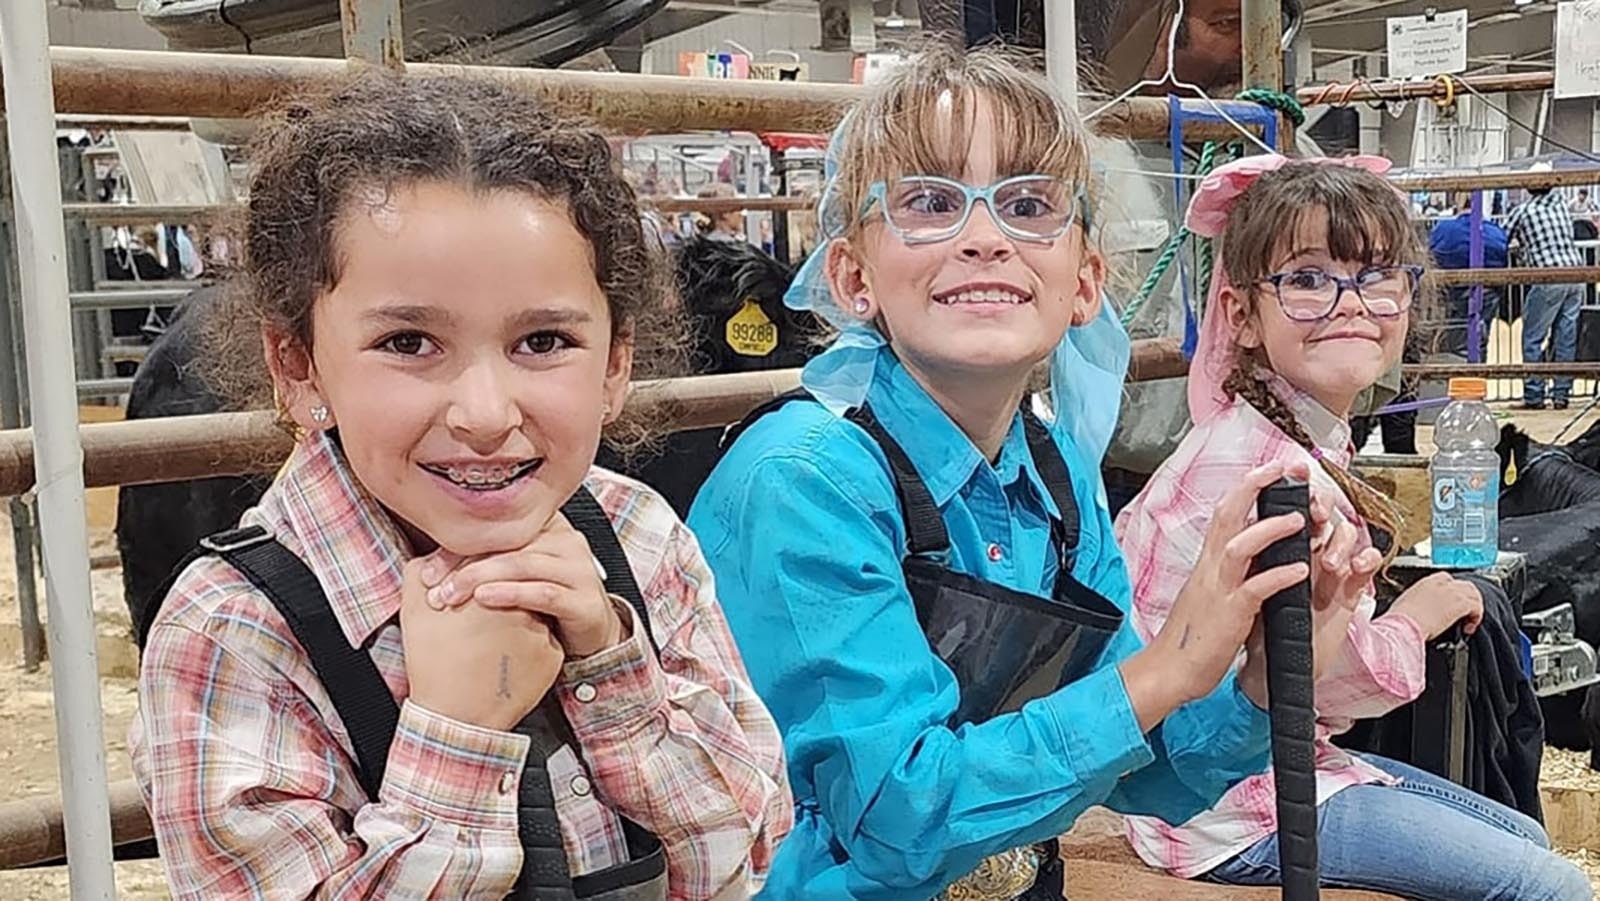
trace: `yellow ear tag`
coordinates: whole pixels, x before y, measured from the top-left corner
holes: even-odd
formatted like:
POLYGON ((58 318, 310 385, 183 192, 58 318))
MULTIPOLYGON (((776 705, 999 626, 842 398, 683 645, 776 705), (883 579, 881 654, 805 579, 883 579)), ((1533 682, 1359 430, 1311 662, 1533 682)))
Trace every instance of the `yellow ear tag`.
POLYGON ((778 329, 754 300, 746 299, 741 309, 727 320, 725 336, 726 342, 735 353, 746 356, 761 357, 768 355, 778 346, 778 329))
POLYGON ((1515 455, 1510 456, 1504 475, 1504 485, 1509 486, 1514 485, 1518 478, 1518 473, 1515 455))

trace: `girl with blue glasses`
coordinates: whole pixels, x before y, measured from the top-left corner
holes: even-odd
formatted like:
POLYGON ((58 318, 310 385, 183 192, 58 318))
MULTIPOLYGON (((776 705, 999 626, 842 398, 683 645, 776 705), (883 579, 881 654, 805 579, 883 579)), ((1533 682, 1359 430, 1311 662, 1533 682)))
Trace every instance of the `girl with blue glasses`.
POLYGON ((774 858, 764 897, 834 899, 1061 898, 1064 880, 1053 839, 1096 803, 1180 822, 1210 806, 1235 781, 1266 766, 1263 662, 1255 653, 1230 677, 1265 597, 1308 576, 1304 564, 1250 574, 1254 554, 1304 524, 1298 514, 1252 524, 1256 492, 1285 473, 1280 465, 1249 472, 1223 500, 1169 624, 1146 646, 1124 621, 1134 590, 1114 541, 1097 467, 1116 420, 1130 346, 1102 293, 1107 269, 1090 217, 1099 189, 1090 172, 1090 140, 1072 108, 1043 78, 990 51, 935 50, 910 60, 880 83, 835 132, 821 214, 829 239, 805 266, 786 302, 824 317, 839 330, 831 346, 805 368, 801 395, 779 399, 730 432, 731 444, 690 513, 753 680, 784 732, 798 822, 774 858), (1047 368, 1050 401, 1035 412, 1028 387, 1047 368))

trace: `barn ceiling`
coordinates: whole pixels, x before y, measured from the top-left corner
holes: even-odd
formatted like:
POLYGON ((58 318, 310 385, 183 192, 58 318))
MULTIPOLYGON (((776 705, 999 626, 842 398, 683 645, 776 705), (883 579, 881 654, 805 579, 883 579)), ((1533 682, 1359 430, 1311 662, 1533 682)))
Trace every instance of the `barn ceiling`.
POLYGON ((1468 58, 1473 69, 1509 64, 1514 70, 1534 69, 1533 62, 1548 68, 1551 50, 1555 3, 1542 0, 1518 5, 1514 0, 1463 0, 1459 2, 1415 0, 1306 0, 1305 28, 1313 46, 1318 67, 1360 54, 1369 58, 1369 71, 1374 74, 1382 73, 1382 54, 1386 45, 1385 18, 1424 14, 1430 7, 1442 11, 1466 8, 1469 13, 1468 58))

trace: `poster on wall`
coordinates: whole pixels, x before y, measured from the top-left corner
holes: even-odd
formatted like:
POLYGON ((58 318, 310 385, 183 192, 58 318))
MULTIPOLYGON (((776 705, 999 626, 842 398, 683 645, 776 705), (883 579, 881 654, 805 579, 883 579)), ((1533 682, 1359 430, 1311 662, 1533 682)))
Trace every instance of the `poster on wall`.
POLYGON ((749 57, 743 54, 692 52, 683 52, 679 54, 678 74, 695 77, 744 80, 750 77, 750 64, 749 57))
POLYGON ((1467 68, 1467 37, 1468 11, 1464 9, 1415 16, 1391 17, 1386 20, 1388 76, 1392 78, 1429 77, 1464 72, 1467 68))
POLYGON ((749 78, 752 80, 805 82, 809 80, 809 65, 804 62, 794 62, 772 63, 751 63, 749 67, 749 78))
POLYGON ((1595 96, 1600 95, 1600 0, 1570 0, 1557 5, 1554 42, 1555 56, 1554 95, 1557 99, 1595 96))

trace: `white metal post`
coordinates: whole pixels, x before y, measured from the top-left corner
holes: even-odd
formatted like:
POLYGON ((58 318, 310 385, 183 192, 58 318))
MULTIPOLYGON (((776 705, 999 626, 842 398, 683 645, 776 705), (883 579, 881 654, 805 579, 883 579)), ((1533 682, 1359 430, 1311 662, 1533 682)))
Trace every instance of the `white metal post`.
POLYGON ((1075 102, 1078 94, 1078 54, 1076 28, 1075 0, 1043 0, 1044 14, 1046 70, 1049 77, 1063 97, 1067 98, 1069 102, 1075 102))
POLYGON ((112 899, 115 895, 108 794, 90 581, 82 450, 79 435, 58 161, 54 138, 55 118, 45 0, 6 0, 0 3, 0 69, 3 73, 7 129, 11 156, 37 483, 49 613, 48 636, 54 694, 64 824, 72 899, 112 899))

